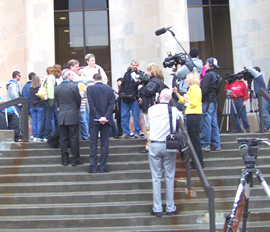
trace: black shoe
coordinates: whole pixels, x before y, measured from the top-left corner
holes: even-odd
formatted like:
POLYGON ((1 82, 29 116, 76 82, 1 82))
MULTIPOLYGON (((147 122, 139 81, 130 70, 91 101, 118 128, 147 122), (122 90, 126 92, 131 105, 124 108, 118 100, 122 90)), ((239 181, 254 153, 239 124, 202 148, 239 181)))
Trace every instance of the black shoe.
POLYGON ((246 129, 246 132, 249 133, 250 131, 250 129, 246 129))
POLYGON ((236 129, 232 130, 232 133, 242 133, 244 131, 241 130, 236 129))
POLYGON ((149 152, 149 150, 145 149, 139 152, 140 153, 145 153, 145 154, 149 152))
POLYGON ((179 214, 179 211, 177 210, 174 211, 165 213, 168 215, 175 215, 179 214))
POLYGON ((74 163, 72 163, 72 167, 73 166, 83 165, 84 163, 81 161, 74 163))
POLYGON ((62 162, 62 166, 68 166, 69 162, 62 162))
POLYGON ((91 170, 91 169, 87 172, 90 173, 97 173, 97 171, 95 170, 91 170))
POLYGON ((162 217, 162 212, 155 212, 152 210, 150 214, 157 217, 162 217))

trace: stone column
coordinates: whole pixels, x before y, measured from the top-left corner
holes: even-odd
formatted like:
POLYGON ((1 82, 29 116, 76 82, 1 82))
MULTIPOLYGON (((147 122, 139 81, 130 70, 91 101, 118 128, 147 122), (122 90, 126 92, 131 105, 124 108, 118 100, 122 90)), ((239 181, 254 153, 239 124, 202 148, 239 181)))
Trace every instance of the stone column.
MULTIPOLYGON (((37 1, 33 0, 2 0, 0 3, 1 14, 0 19, 2 23, 0 27, 0 48, 1 52, 0 57, 0 86, 4 87, 5 83, 12 78, 11 73, 16 70, 20 71, 22 74, 22 78, 19 84, 21 89, 28 79, 28 73, 32 71, 37 73, 39 75, 45 75, 47 66, 54 64, 55 55, 54 40, 54 0, 41 0, 37 1)), ((5 96, 6 90, 0 93, 5 96)))

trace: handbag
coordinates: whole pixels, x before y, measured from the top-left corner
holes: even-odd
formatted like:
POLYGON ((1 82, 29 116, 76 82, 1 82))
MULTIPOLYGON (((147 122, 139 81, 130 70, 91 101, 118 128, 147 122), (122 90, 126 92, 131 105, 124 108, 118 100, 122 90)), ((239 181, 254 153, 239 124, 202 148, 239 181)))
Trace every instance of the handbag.
POLYGON ((181 152, 183 152, 187 150, 188 148, 188 138, 185 132, 178 132, 180 131, 173 132, 172 115, 172 109, 170 105, 168 105, 169 118, 170 122, 170 133, 166 138, 166 149, 176 149, 181 152))
POLYGON ((46 89, 45 84, 47 80, 47 78, 40 87, 38 91, 35 95, 39 97, 43 100, 47 100, 48 99, 47 88, 46 89))

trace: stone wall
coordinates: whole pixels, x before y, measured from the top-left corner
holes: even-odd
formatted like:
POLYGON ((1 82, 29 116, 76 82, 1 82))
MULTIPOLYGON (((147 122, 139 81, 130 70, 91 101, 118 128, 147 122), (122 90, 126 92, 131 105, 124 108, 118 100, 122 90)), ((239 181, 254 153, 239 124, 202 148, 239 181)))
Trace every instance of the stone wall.
POLYGON ((53 0, 0 0, 0 7, 1 11, 0 18, 1 22, 0 31, 0 74, 0 86, 2 87, 0 90, 0 95, 6 97, 5 83, 13 77, 11 75, 13 71, 17 70, 22 73, 22 78, 19 84, 21 89, 28 79, 28 73, 33 71, 40 75, 46 75, 46 67, 53 64, 55 59, 54 48, 54 21, 53 0))
MULTIPOLYGON (((188 53, 189 49, 189 33, 188 28, 187 5, 186 0, 181 1, 177 0, 109 0, 110 18, 111 53, 112 69, 112 79, 113 87, 116 88, 116 79, 123 76, 131 62, 132 59, 136 59, 139 61, 141 70, 146 71, 147 64, 154 62, 161 67, 164 59, 167 55, 167 51, 171 51, 173 53, 183 52, 181 48, 177 43, 170 32, 164 34, 159 36, 155 36, 155 31, 163 27, 168 27, 172 26, 172 31, 175 33, 176 37, 188 53)), ((172 77, 169 74, 171 70, 167 68, 168 69, 163 69, 166 83, 171 86, 172 77)))
POLYGON ((263 72, 265 80, 268 81, 270 74, 270 29, 270 16, 269 11, 270 5, 270 1, 262 0, 230 0, 230 9, 231 19, 232 35, 234 63, 235 72, 238 72, 242 70, 244 66, 259 66, 263 72))

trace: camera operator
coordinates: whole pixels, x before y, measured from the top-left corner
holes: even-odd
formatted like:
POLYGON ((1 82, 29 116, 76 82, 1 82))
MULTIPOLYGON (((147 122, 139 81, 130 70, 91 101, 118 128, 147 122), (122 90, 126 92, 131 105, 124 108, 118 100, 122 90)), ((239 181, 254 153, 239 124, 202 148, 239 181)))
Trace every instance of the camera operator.
POLYGON ((220 133, 218 124, 217 119, 217 95, 219 91, 221 82, 221 77, 216 71, 217 68, 219 68, 217 59, 212 57, 207 59, 205 65, 206 73, 201 83, 202 95, 202 106, 203 112, 201 121, 200 125, 201 135, 201 139, 202 150, 206 152, 210 152, 210 145, 213 145, 213 150, 221 150, 220 143, 220 133))
MULTIPOLYGON (((253 83, 254 87, 254 91, 257 96, 258 89, 263 88, 267 92, 265 82, 263 76, 259 67, 249 67, 248 70, 250 73, 254 78, 253 83)), ((262 97, 263 109, 263 114, 265 130, 266 131, 270 129, 270 115, 268 111, 268 102, 263 98, 262 97)))
MULTIPOLYGON (((189 53, 189 58, 187 58, 187 60, 184 65, 178 64, 176 65, 176 69, 172 71, 176 71, 172 83, 172 88, 176 87, 179 94, 182 96, 187 93, 189 85, 186 83, 185 78, 186 80, 186 75, 192 71, 195 71, 200 77, 200 72, 203 66, 203 64, 202 60, 198 58, 198 56, 199 52, 197 48, 192 48, 189 53)), ((185 112, 185 108, 184 104, 179 103, 178 100, 179 100, 175 93, 172 94, 173 98, 176 105, 179 110, 182 111, 184 118, 185 124, 186 126, 186 117, 184 113, 185 112)))
MULTIPOLYGON (((230 80, 226 82, 225 86, 225 90, 232 90, 231 94, 231 98, 233 99, 235 107, 237 112, 234 112, 234 110, 232 110, 232 115, 233 121, 235 125, 235 129, 231 132, 242 132, 241 127, 239 122, 240 118, 241 118, 243 125, 246 130, 246 132, 250 132, 250 128, 247 117, 246 110, 246 103, 249 98, 249 96, 248 89, 246 84, 243 80, 242 77, 237 77, 232 80, 232 83, 230 80)), ((232 106, 231 109, 233 108, 232 106)))

